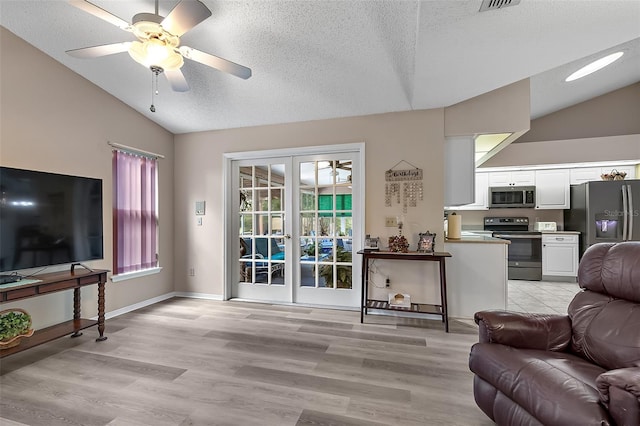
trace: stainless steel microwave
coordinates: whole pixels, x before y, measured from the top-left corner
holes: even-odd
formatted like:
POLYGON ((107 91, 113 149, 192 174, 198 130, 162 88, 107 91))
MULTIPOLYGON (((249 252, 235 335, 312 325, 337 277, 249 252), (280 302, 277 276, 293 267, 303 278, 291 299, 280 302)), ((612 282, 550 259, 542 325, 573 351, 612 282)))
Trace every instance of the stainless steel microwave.
POLYGON ((489 208, 531 208, 535 207, 535 186, 510 186, 508 187, 490 187, 489 192, 489 208))

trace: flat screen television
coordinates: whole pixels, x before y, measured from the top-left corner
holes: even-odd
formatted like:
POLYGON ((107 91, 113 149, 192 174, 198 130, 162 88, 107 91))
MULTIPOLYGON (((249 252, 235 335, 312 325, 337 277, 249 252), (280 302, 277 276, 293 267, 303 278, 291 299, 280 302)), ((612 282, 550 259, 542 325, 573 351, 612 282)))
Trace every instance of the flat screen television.
POLYGON ((103 214, 102 179, 81 177, 4 167, 0 167, 0 272, 25 270, 25 269, 85 261, 103 258, 103 214))

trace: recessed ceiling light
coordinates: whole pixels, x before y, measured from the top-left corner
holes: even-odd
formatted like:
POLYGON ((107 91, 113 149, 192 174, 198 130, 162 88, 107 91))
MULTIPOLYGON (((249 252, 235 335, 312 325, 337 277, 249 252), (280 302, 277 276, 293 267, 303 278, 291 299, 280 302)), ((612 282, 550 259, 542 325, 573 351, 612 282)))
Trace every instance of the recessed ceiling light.
POLYGON ((585 66, 572 74, 566 78, 565 82, 569 82, 583 77, 601 69, 617 60, 622 56, 624 52, 620 51, 606 56, 591 63, 585 66))

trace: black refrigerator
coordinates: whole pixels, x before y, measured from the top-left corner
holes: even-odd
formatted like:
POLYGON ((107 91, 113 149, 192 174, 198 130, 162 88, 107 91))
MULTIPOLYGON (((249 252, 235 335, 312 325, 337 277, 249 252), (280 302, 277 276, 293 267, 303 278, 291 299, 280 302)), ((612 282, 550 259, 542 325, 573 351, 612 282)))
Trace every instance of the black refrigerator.
POLYGON ((589 246, 601 242, 618 242, 632 240, 636 241, 640 240, 640 180, 632 180, 606 181, 593 181, 570 186, 570 209, 564 210, 564 229, 580 232, 580 257, 589 246))

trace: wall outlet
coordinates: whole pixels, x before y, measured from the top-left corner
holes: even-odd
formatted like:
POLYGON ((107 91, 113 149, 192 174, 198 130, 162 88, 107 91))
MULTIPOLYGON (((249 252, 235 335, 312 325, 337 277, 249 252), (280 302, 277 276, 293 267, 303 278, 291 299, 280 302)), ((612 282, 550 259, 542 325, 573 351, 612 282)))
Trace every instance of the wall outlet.
POLYGON ((390 287, 390 278, 387 277, 385 283, 385 287, 388 288, 390 287))
POLYGON ((385 226, 388 227, 397 227, 397 218, 394 216, 389 216, 385 218, 385 226))
POLYGON ((193 268, 189 268, 188 274, 190 275, 188 276, 195 276, 195 268, 191 267, 193 268))

